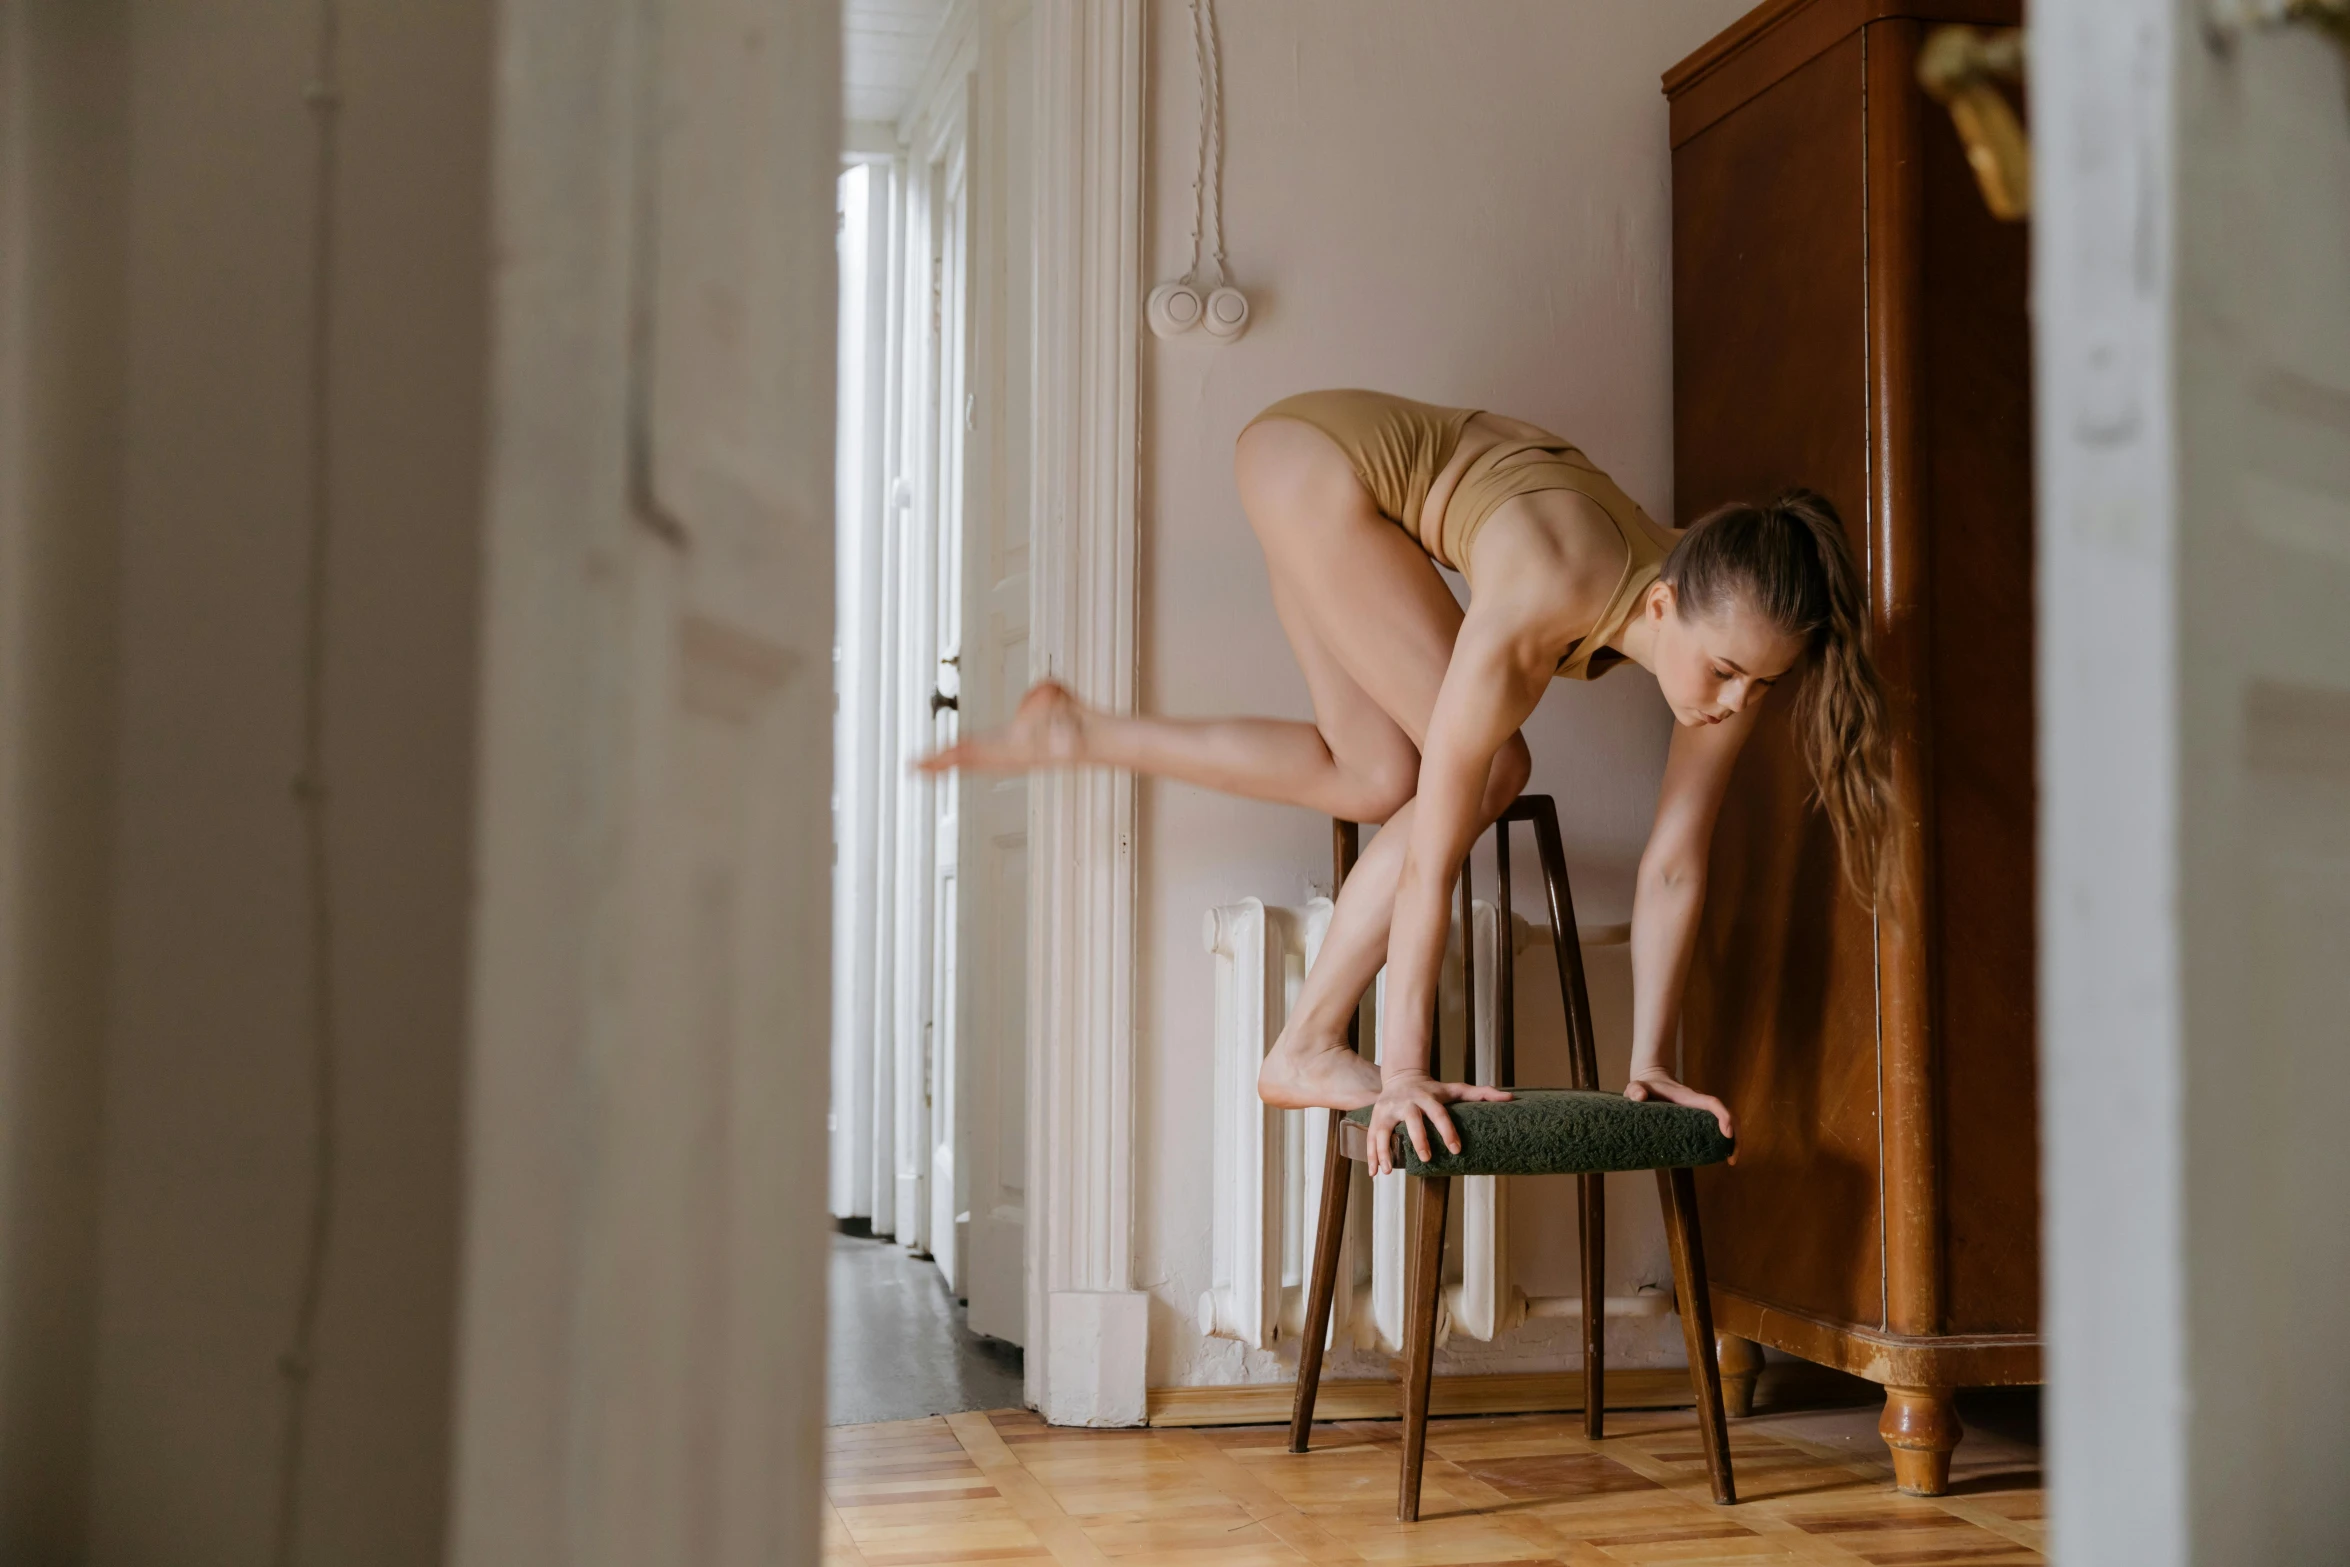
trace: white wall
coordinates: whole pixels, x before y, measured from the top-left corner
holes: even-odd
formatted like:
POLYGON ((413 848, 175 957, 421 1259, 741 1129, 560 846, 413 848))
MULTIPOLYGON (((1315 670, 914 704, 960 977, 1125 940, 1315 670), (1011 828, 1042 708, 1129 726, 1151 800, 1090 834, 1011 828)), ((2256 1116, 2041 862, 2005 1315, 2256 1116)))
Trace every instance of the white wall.
MULTIPOLYGON (((1490 406, 1575 439, 1660 520, 1671 519, 1669 161, 1660 73, 1749 7, 1741 0, 1649 6, 1533 0, 1438 6, 1403 0, 1253 0, 1221 8, 1228 258, 1254 309, 1248 336, 1228 347, 1194 336, 1149 344, 1145 365, 1142 706, 1175 715, 1252 712, 1310 717, 1305 689, 1273 614, 1260 555, 1236 500, 1231 442, 1257 409, 1296 390, 1360 384, 1439 403, 1490 406)), ((1250 895, 1290 904, 1330 877, 1328 822, 1309 814, 1152 781, 1142 795, 1140 1280, 1153 1291, 1151 1384, 1277 1379, 1291 1363, 1199 1338, 1190 1313, 1210 1268, 1203 1164, 1209 1155, 1210 960, 1196 934, 1203 909, 1250 895)), ((1669 721, 1647 674, 1627 667, 1592 685, 1558 682, 1526 731, 1535 755, 1534 790, 1556 794, 1584 921, 1628 918, 1632 873, 1651 818, 1669 721)), ((1153 8, 1148 223, 1156 279, 1188 266, 1197 119, 1188 10, 1165 2, 1153 8)), ((1628 1288, 1659 1256, 1653 1184, 1636 1177, 1611 1195, 1611 1281, 1628 1288)), ((1594 966, 1604 1080, 1621 1081, 1629 1044, 1621 951, 1594 966)), ((1625 1363, 1679 1359, 1676 1324, 1612 1335, 1625 1363)), ((1535 1330, 1506 1364, 1572 1365, 1571 1333, 1535 1330)), ((1532 861, 1520 862, 1521 910, 1534 918, 1532 861)), ((1542 977, 1521 969, 1521 984, 1555 1011, 1542 977)), ((1562 1185, 1557 1245, 1573 1234, 1562 1185)))
POLYGON ((2350 127, 2341 54, 2313 29, 2267 31, 2215 50, 2198 10, 2173 0, 2064 0, 2034 9, 2034 123, 2041 141, 2036 319, 2040 371, 2043 1125, 2053 1551, 2075 1567, 2293 1563, 2350 1560, 2350 1510, 2339 1468, 2350 1441, 2350 1348, 2336 1329, 2350 1288, 2350 1245, 2339 1215, 2350 1163, 2338 1115, 2350 1092, 2350 618, 2350 127))

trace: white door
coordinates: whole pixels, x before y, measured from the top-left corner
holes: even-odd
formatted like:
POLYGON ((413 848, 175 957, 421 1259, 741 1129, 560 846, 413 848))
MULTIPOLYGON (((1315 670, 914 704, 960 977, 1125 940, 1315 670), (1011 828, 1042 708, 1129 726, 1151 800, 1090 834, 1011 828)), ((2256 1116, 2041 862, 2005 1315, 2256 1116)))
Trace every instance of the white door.
MULTIPOLYGON (((969 387, 968 277, 970 208, 964 115, 950 115, 933 167, 937 272, 936 482, 936 580, 933 592, 933 689, 926 699, 931 747, 952 743, 959 727, 963 546, 968 495, 972 394, 969 387)), ((930 1250, 951 1288, 960 1292, 956 1217, 960 1213, 955 1148, 957 1094, 959 803, 964 790, 958 775, 936 779, 932 800, 932 867, 929 905, 931 968, 926 1025, 928 1144, 927 1232, 930 1250)))
POLYGON ((918 147, 909 165, 902 386, 904 509, 889 581, 896 614, 893 728, 898 737, 892 1010, 893 1218, 889 1228, 900 1245, 919 1254, 929 1252, 936 961, 936 803, 953 785, 903 769, 934 746, 937 731, 931 704, 940 657, 948 651, 939 642, 940 545, 947 450, 944 410, 947 193, 942 162, 918 147))
POLYGON ((939 1257, 953 1280, 953 1118, 958 780, 903 773, 906 763, 952 739, 956 731, 957 628, 961 613, 961 539, 966 500, 968 396, 966 94, 959 80, 945 88, 910 161, 906 215, 908 239, 904 470, 908 505, 898 522, 898 551, 888 583, 897 615, 894 729, 901 738, 897 787, 892 1069, 894 1184, 890 1230, 902 1247, 939 1257))
MULTIPOLYGON (((974 216, 972 494, 962 551, 962 715, 971 724, 988 727, 1005 721, 1029 680, 1029 534, 1032 488, 1033 274, 1032 213, 1033 25, 1022 7, 998 12, 981 42, 978 154, 983 199, 974 216)), ((1026 778, 972 776, 962 780, 959 909, 962 955, 957 1089, 960 1210, 957 1287, 968 1299, 971 1330, 1017 1344, 1025 1340, 1026 1011, 1025 1004, 1028 862, 1026 778)))

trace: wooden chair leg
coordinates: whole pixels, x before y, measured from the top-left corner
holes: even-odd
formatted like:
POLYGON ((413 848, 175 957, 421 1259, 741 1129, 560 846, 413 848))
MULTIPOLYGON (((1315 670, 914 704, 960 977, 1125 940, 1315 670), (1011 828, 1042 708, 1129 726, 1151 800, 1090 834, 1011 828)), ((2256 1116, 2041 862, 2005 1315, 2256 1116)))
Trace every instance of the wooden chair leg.
POLYGON ((1319 1218, 1290 1431, 1290 1452, 1306 1453, 1333 1304, 1351 1186, 1351 1166, 1341 1151, 1342 1116, 1334 1111, 1329 1114, 1319 1218))
POLYGON ((1406 1180, 1407 1254, 1402 1449, 1397 1517, 1402 1523, 1418 1520, 1437 1314, 1441 1291, 1449 1177, 1411 1177, 1406 1180))
MULTIPOLYGON (((1332 1307, 1351 1188, 1351 1171, 1342 1151, 1342 1116, 1333 1110, 1329 1115, 1317 1236, 1291 1424, 1291 1452, 1307 1452, 1332 1307)), ((1342 888, 1360 853, 1359 824, 1341 819, 1333 819, 1334 891, 1342 888)), ((1347 1022, 1347 1046, 1359 1052, 1360 1006, 1347 1022)))
POLYGON ((1713 1496, 1717 1503, 1727 1505, 1736 1501, 1712 1320, 1692 1171, 1685 1167, 1657 1171, 1687 1353, 1696 1394, 1699 1424, 1713 1496))
POLYGON ((1605 1310, 1605 1200, 1604 1175, 1594 1173, 1579 1175, 1583 1312, 1584 1396, 1584 1428, 1587 1439, 1598 1440, 1603 1437, 1605 1398, 1604 1314, 1605 1310))

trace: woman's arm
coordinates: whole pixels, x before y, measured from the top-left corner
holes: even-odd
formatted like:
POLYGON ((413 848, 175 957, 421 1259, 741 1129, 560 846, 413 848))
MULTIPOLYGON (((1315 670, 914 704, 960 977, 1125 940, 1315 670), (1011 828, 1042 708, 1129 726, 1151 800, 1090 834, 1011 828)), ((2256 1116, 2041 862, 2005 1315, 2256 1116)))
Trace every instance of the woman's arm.
POLYGON ((1435 1083, 1429 1074, 1429 1027, 1449 928, 1451 894, 1461 861, 1483 824, 1481 807, 1495 755, 1535 709, 1557 659, 1555 643, 1496 601, 1487 609, 1474 600, 1457 639, 1425 736, 1413 823, 1396 889, 1389 938, 1381 1068, 1382 1093, 1372 1115, 1370 1143, 1374 1173, 1384 1172, 1393 1128, 1401 1125, 1423 1160, 1430 1155, 1429 1126, 1457 1153, 1459 1137, 1443 1104, 1464 1098, 1508 1098, 1499 1091, 1435 1083))
POLYGON ((1632 1056, 1626 1097, 1637 1100, 1653 1097, 1706 1110, 1715 1115, 1725 1136, 1734 1135, 1732 1114, 1719 1099, 1688 1088, 1672 1077, 1672 1047, 1678 1033, 1682 996, 1706 889, 1706 869, 1713 827, 1737 756, 1756 720, 1757 706, 1751 705, 1717 725, 1676 727, 1672 737, 1655 820, 1638 872, 1632 924, 1634 1010, 1632 1056))

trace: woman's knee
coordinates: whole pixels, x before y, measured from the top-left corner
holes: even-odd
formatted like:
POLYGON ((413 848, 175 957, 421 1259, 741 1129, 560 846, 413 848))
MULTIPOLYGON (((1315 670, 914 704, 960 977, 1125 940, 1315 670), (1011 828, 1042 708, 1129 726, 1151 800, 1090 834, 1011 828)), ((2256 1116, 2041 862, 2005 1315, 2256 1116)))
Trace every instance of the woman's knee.
POLYGON ((1530 750, 1521 733, 1512 735, 1497 754, 1489 776, 1485 805, 1489 816, 1497 816, 1524 791, 1531 778, 1532 767, 1530 750))
MULTIPOLYGON (((1363 764, 1347 769, 1348 819, 1366 823, 1383 823, 1403 809, 1417 794, 1419 759, 1415 753, 1363 764)), ((1497 753, 1489 773, 1484 805, 1487 818, 1495 817, 1523 792, 1531 777, 1531 754, 1522 735, 1514 735, 1497 753)))
POLYGON ((1407 759, 1391 759, 1350 770, 1349 791, 1353 820, 1366 823, 1384 823, 1402 810, 1416 794, 1418 783, 1418 757, 1414 755, 1407 759))

